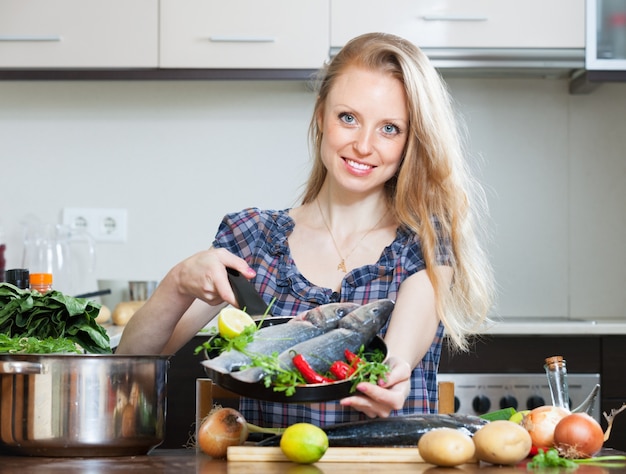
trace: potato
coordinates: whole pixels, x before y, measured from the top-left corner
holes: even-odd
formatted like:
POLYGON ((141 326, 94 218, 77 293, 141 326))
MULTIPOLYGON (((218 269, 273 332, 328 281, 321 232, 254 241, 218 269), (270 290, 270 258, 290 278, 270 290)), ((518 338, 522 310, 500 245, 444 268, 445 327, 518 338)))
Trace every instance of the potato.
POLYGON ((111 311, 107 306, 103 305, 102 304, 98 314, 99 315, 95 318, 95 322, 99 324, 103 324, 109 322, 111 318, 111 311))
POLYGON ((125 326, 134 314, 146 301, 130 301, 119 303, 115 308, 112 315, 112 319, 114 324, 120 326, 125 326))
POLYGON ((476 452, 476 456, 479 460, 493 464, 504 465, 509 465, 518 463, 528 456, 532 445, 531 437, 527 430, 517 423, 506 420, 493 421, 479 429, 473 436, 476 452))
POLYGON ((469 462, 474 459, 475 447, 473 442, 469 435, 452 428, 437 428, 428 432, 421 436, 418 442, 418 447, 420 455, 424 461, 438 466, 451 467, 469 462))

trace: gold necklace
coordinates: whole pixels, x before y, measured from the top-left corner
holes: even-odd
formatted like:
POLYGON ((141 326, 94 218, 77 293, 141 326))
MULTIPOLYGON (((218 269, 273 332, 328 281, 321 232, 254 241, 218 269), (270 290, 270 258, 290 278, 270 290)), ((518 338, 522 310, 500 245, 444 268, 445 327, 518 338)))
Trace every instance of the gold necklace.
POLYGON ((342 256, 340 249, 328 224, 322 211, 321 206, 318 199, 316 199, 317 205, 324 224, 330 235, 333 243, 338 254, 341 259, 337 267, 337 269, 347 274, 347 270, 345 262, 354 252, 362 242, 370 233, 376 229, 383 220, 386 214, 382 215, 378 222, 363 235, 352 249, 346 256, 342 256))

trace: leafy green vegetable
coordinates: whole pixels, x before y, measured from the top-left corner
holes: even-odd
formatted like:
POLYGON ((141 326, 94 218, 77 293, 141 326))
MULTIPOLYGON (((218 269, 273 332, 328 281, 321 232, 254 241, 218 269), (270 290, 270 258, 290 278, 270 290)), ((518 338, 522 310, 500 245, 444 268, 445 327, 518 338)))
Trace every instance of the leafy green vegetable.
POLYGON ((539 449, 537 453, 527 465, 527 470, 540 470, 544 468, 564 468, 567 470, 572 470, 577 469, 579 464, 595 465, 609 467, 622 467, 626 465, 626 456, 622 455, 611 455, 580 459, 568 459, 559 455, 558 449, 551 448, 546 451, 539 449))
POLYGON ((556 449, 552 448, 545 451, 539 448, 538 452, 527 465, 527 469, 532 470, 553 467, 562 467, 568 469, 575 469, 579 466, 571 460, 561 457, 556 449))
POLYGON ((33 338, 43 341, 50 339, 67 339, 89 353, 111 353, 110 342, 106 330, 95 321, 101 306, 85 299, 72 297, 55 290, 43 294, 20 289, 8 283, 0 283, 0 333, 12 339, 33 338))
POLYGON ((480 415, 480 418, 484 419, 488 421, 505 420, 509 420, 516 412, 515 408, 509 407, 507 408, 501 409, 490 412, 480 415))
POLYGON ((67 338, 54 338, 50 337, 43 340, 38 339, 34 337, 16 337, 12 338, 4 334, 0 334, 0 354, 4 353, 9 354, 40 354, 63 353, 80 353, 82 352, 73 341, 67 338))

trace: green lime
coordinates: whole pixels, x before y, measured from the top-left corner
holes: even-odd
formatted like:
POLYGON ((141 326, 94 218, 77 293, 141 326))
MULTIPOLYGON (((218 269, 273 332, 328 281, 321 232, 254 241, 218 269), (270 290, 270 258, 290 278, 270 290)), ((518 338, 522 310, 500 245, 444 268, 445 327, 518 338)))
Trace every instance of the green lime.
POLYGON ((524 410, 514 413, 509 419, 509 421, 519 424, 520 424, 522 420, 530 411, 531 410, 524 410))
POLYGON ((282 451, 288 459, 294 462, 304 464, 310 464, 318 461, 326 452, 329 444, 327 435, 321 428, 309 423, 297 423, 286 428, 282 435, 280 443, 280 447, 282 451))

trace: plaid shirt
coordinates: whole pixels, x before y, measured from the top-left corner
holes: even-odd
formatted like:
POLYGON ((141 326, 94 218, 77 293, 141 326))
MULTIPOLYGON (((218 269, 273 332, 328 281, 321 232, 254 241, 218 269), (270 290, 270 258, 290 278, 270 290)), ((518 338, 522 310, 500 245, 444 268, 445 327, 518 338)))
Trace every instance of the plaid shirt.
MULTIPOLYGON (((354 302, 362 304, 385 298, 396 300, 401 282, 425 267, 419 240, 414 233, 398 228, 395 240, 384 250, 377 264, 363 266, 347 273, 343 280, 339 295, 330 289, 314 286, 299 272, 292 258, 287 240, 295 225, 287 210, 263 211, 256 208, 250 208, 224 217, 212 246, 224 248, 245 259, 257 274, 252 282, 267 303, 275 298, 272 308, 273 316, 292 316, 322 304, 338 301, 354 302)), ((323 403, 285 404, 241 398, 240 410, 248 422, 267 427, 284 427, 299 422, 309 422, 319 426, 365 419, 365 415, 351 408, 344 408, 336 401, 323 403)), ((410 394, 403 408, 392 414, 436 413, 438 399, 436 374, 440 357, 444 329, 441 323, 428 351, 412 373, 410 394)), ((447 249, 439 248, 439 259, 442 264, 449 258, 447 249)), ((386 326, 380 333, 384 336, 386 326)))

